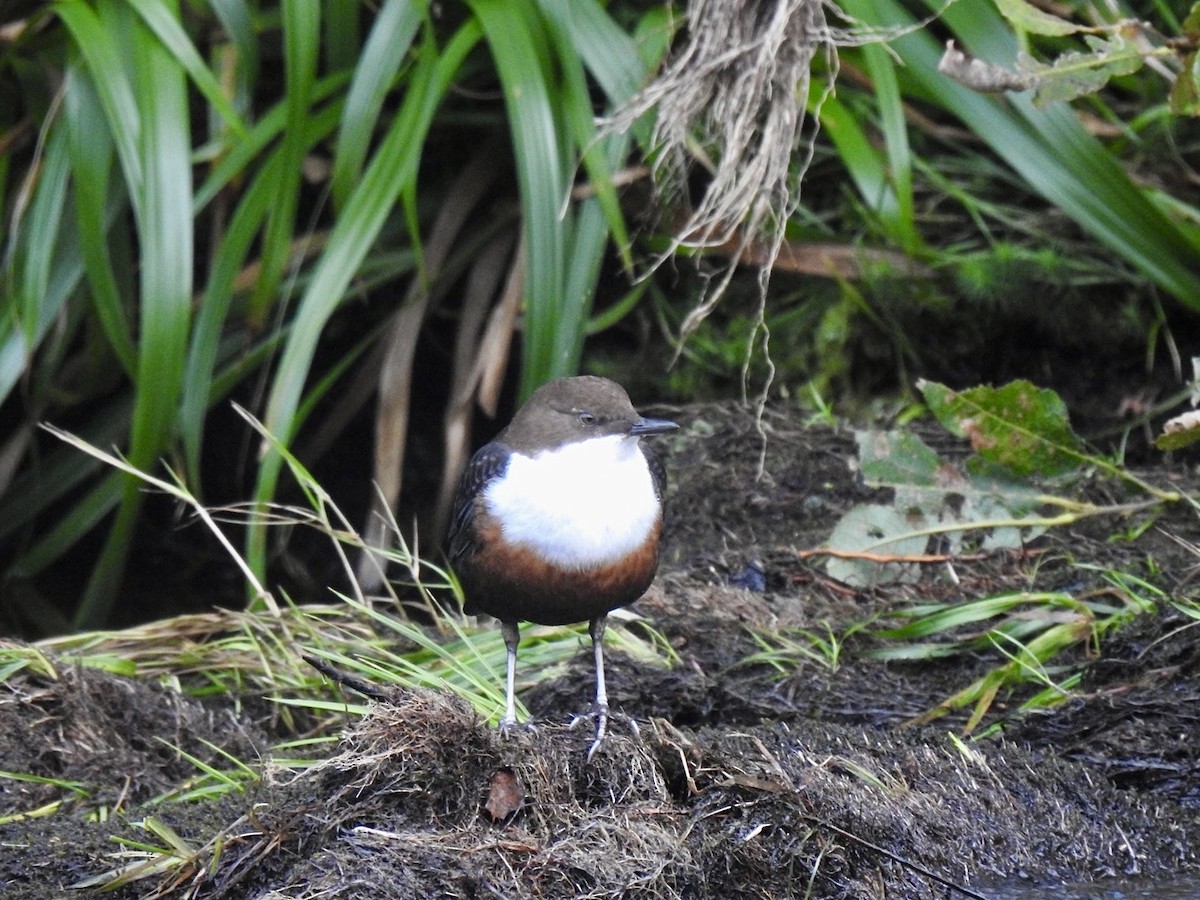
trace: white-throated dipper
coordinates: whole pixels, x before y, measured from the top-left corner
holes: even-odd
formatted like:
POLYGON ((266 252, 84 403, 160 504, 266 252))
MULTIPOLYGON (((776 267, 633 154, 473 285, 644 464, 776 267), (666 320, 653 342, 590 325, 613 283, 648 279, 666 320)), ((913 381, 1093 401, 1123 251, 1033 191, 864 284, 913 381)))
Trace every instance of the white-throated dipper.
POLYGON ((500 433, 474 455, 459 484, 449 536, 449 560, 463 587, 467 613, 487 613, 500 620, 507 653, 506 710, 500 725, 503 734, 516 724, 514 685, 520 621, 554 625, 588 621, 596 668, 596 738, 588 754, 590 759, 606 735, 608 711, 601 646, 608 612, 636 601, 650 585, 657 571, 666 473, 658 458, 640 444, 640 437, 677 429, 675 422, 639 416, 622 386, 602 377, 580 376, 556 379, 537 389, 500 433))

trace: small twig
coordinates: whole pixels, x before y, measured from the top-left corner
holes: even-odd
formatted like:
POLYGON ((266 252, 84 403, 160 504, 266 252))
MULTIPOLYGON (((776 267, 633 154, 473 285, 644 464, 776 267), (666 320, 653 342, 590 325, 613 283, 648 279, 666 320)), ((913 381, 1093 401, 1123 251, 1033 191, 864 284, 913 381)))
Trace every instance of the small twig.
POLYGON ((356 677, 337 668, 326 661, 310 654, 301 652, 301 657, 310 665, 335 682, 371 699, 381 701, 387 701, 392 699, 391 692, 356 677))
POLYGON ((831 830, 842 836, 870 849, 889 859, 930 879, 973 900, 989 900, 986 896, 977 892, 898 855, 877 844, 858 836, 827 821, 812 819, 818 824, 831 830))
POLYGON ((852 551, 829 548, 816 548, 797 551, 797 555, 802 559, 806 559, 817 556, 827 556, 845 559, 861 559, 883 564, 892 563, 939 563, 961 561, 975 561, 987 559, 991 554, 986 553, 972 554, 882 554, 865 551, 852 551))

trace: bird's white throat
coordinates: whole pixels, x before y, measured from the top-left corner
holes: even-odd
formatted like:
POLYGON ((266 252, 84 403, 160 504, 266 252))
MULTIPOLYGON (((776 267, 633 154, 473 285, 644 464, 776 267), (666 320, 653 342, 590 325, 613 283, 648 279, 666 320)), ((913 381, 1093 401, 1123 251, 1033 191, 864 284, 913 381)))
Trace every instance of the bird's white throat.
POLYGON ((489 512, 499 520, 506 540, 535 550, 548 560, 565 567, 590 568, 617 560, 641 546, 655 525, 660 510, 652 479, 637 438, 615 435, 579 441, 529 456, 513 452, 505 474, 486 487, 484 496, 489 512))

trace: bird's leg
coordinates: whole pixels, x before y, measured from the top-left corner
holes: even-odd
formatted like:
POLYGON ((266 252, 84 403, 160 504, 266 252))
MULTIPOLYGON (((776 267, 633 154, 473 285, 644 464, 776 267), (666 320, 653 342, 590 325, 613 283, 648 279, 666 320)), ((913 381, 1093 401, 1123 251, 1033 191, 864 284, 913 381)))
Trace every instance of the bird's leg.
POLYGON ((595 702, 590 714, 577 716, 569 726, 573 729, 586 719, 594 717, 596 724, 596 735, 586 757, 589 761, 593 758, 607 734, 609 718, 616 718, 627 722, 634 736, 638 737, 640 733, 636 721, 620 713, 614 713, 610 715, 606 687, 603 656, 603 637, 606 631, 607 621, 605 614, 590 621, 589 630, 592 639, 596 673, 596 687, 595 702))
POLYGON ((501 630, 507 653, 506 678, 506 708, 505 713, 499 724, 499 729, 502 736, 507 736, 516 724, 515 695, 515 680, 517 652, 519 641, 519 624, 515 621, 501 621, 501 630))
POLYGON ((607 617, 603 614, 591 620, 588 628, 593 644, 596 674, 595 714, 596 718, 596 737, 588 753, 589 762, 597 750, 607 732, 608 707, 603 658, 603 638, 607 623, 607 617))

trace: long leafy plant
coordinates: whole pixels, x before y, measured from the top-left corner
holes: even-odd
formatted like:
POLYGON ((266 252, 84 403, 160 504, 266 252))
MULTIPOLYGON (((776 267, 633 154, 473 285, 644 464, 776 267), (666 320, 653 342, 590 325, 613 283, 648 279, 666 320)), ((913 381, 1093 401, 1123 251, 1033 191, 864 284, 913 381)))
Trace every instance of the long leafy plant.
MULTIPOLYGON (((454 390, 468 401, 484 384, 491 404, 518 306, 524 307, 520 391, 577 368, 600 263, 611 233, 624 248, 628 239, 609 174, 628 154, 630 135, 598 136, 594 117, 632 94, 666 40, 659 12, 619 24, 600 2, 477 0, 449 11, 423 0, 386 0, 371 11, 358 2, 216 0, 182 5, 176 0, 65 0, 13 11, 0 46, 0 89, 19 100, 0 114, 0 197, 6 223, 0 294, 0 395, 5 415, 0 470, 0 539, 7 550, 5 583, 34 578, 99 526, 106 535, 82 596, 61 625, 101 625, 113 608, 144 499, 135 482, 42 441, 33 426, 42 419, 60 422, 101 445, 121 444, 131 465, 152 469, 163 456, 177 456, 194 490, 202 490, 204 439, 212 408, 233 393, 264 396, 268 426, 290 444, 335 383, 353 409, 371 397, 370 375, 387 357, 389 376, 379 381, 377 468, 398 472, 412 388, 413 349, 422 324, 458 278, 475 285, 474 328, 460 329, 454 390), (371 313, 350 346, 317 363, 317 348, 332 319, 365 297, 371 313), (487 172, 484 186, 460 192, 454 169, 487 172), (386 285, 410 284, 401 302, 389 303, 386 285), (350 372, 369 373, 355 394, 350 372), (480 325, 500 297, 490 328, 480 325), (576 178, 589 186, 572 198, 576 178)), ((268 447, 253 476, 255 501, 266 504, 276 493, 281 458, 268 447)), ((260 574, 269 560, 265 531, 250 528, 249 558, 260 574)))

